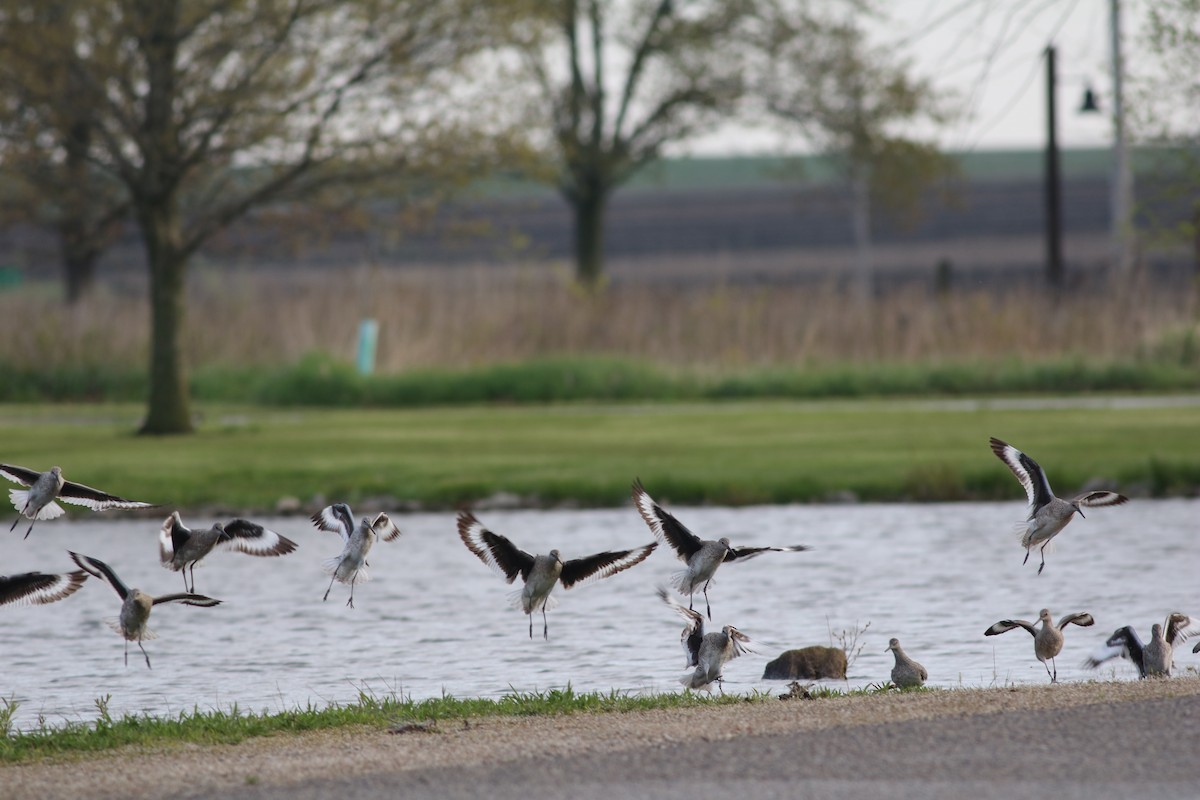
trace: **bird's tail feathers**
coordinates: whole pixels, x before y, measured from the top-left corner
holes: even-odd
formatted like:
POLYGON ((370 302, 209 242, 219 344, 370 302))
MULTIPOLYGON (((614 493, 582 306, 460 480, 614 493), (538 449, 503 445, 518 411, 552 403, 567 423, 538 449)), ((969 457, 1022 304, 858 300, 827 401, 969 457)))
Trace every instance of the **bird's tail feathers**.
POLYGON ((543 609, 547 611, 553 610, 558 604, 558 598, 552 594, 547 596, 544 600, 529 607, 526 606, 526 600, 523 588, 509 592, 507 596, 507 601, 512 608, 522 611, 528 615, 543 609))
POLYGON ((63 515, 66 511, 56 502, 52 501, 48 503, 33 516, 26 515, 25 510, 30 492, 30 489, 10 489, 10 498, 15 508, 30 519, 37 520, 47 520, 54 519, 63 515))
MULTIPOLYGON (((695 583, 691 579, 691 574, 689 570, 685 569, 670 574, 669 583, 679 594, 687 595, 692 593, 703 586, 695 583)), ((707 582, 711 585, 716 582, 712 579, 707 582)))
POLYGON ((339 568, 343 565, 343 560, 341 556, 327 559, 321 563, 325 573, 332 576, 336 575, 339 582, 349 585, 355 585, 365 583, 371 580, 368 567, 365 563, 361 564, 358 569, 352 572, 348 575, 343 575, 339 574, 339 568))
POLYGON ((134 641, 140 638, 141 641, 148 641, 158 638, 157 634, 147 627, 142 630, 140 637, 127 637, 121 623, 119 617, 110 617, 103 620, 113 631, 127 639, 134 641))

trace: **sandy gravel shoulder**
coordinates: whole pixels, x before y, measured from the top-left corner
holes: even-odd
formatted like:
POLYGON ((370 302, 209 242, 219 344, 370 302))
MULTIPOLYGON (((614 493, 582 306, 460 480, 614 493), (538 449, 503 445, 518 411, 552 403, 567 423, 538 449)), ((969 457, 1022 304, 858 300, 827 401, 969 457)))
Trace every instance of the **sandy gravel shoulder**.
POLYGON ((486 765, 534 757, 644 748, 697 739, 711 741, 738 737, 923 720, 1143 701, 1200 695, 1200 676, 1190 675, 1167 680, 1126 682, 1095 682, 1029 687, 942 690, 811 700, 772 700, 715 708, 449 721, 402 733, 354 728, 252 739, 236 745, 171 745, 153 749, 126 749, 96 756, 76 756, 23 765, 0 766, 0 798, 167 797, 187 793, 207 793, 260 784, 284 786, 334 774, 374 774, 433 767, 486 765))

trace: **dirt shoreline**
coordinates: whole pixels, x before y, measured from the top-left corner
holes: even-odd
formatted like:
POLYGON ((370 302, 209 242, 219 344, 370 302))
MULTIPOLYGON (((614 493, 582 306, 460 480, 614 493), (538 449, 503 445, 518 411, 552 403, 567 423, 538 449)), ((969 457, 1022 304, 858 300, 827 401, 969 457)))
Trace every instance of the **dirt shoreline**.
POLYGON ((812 700, 767 701, 712 708, 518 718, 493 718, 439 722, 426 730, 392 733, 372 729, 352 728, 251 739, 236 745, 207 746, 175 744, 149 749, 126 749, 102 754, 63 757, 36 763, 0 766, 0 798, 148 798, 231 793, 238 789, 297 786, 334 775, 374 775, 447 767, 478 767, 539 758, 653 748, 694 741, 715 742, 754 736, 838 729, 919 720, 954 720, 992 714, 1007 714, 1200 696, 1200 676, 1190 674, 1170 680, 1123 682, 1094 682, 1043 686, 944 690, 812 700))

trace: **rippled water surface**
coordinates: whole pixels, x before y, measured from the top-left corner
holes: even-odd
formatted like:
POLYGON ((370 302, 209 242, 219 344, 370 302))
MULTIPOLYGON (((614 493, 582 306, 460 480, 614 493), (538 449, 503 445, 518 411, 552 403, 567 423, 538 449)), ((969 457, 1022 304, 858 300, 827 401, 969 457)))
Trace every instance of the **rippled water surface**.
MULTIPOLYGON (((111 694, 110 712, 168 714, 194 708, 270 710, 353 701, 361 691, 415 698, 489 696, 570 686, 577 690, 675 691, 684 671, 679 619, 654 593, 681 564, 662 547, 644 563, 608 580, 556 593, 561 604, 549 612, 550 641, 542 641, 540 617, 531 642, 526 617, 508 606, 509 587, 461 545, 451 513, 396 515, 403 537, 376 545, 369 558, 373 580, 356 588, 354 609, 346 607, 347 587, 336 583, 327 603, 320 600, 329 581, 319 564, 340 551, 340 540, 299 518, 258 520, 300 543, 298 552, 276 560, 216 552, 197 571, 197 591, 225 601, 214 609, 159 605, 150 621, 159 638, 145 643, 154 667, 149 671, 135 646, 125 667, 122 640, 103 623, 117 614, 120 601, 108 585, 91 579, 75 597, 43 607, 0 607, 0 697, 19 700, 18 727, 96 719, 94 699, 111 694)), ((695 508, 666 506, 695 532, 709 538, 728 536, 738 545, 808 543, 812 552, 771 554, 722 567, 710 590, 715 626, 734 624, 754 639, 755 652, 726 667, 727 691, 781 691, 785 683, 760 680, 765 663, 785 648, 830 643, 831 633, 868 626, 848 682, 829 682, 844 689, 887 680, 892 663, 886 641, 896 635, 910 654, 925 665, 935 686, 980 686, 1048 681, 1027 634, 1019 630, 985 640, 983 629, 1007 616, 1034 620, 1043 605, 1055 615, 1088 610, 1098 621, 1094 628, 1069 627, 1058 663, 1059 681, 1101 677, 1136 678, 1131 665, 1118 661, 1093 674, 1079 663, 1116 628, 1132 623, 1146 639, 1151 625, 1175 609, 1197 615, 1199 501, 1140 501, 1118 508, 1093 510, 1060 533, 1042 576, 1036 574, 1036 552, 1026 567, 1011 527, 1024 514, 1024 503, 695 508)), ((157 595, 183 590, 182 578, 158 566, 156 521, 125 518, 112 512, 82 521, 40 522, 28 540, 13 532, 0 549, 0 573, 70 570, 67 548, 106 560, 129 585, 157 595)), ((648 530, 632 507, 611 510, 479 512, 483 523, 531 553, 560 548, 565 559, 652 541, 648 530)), ((1181 647, 1175 658, 1180 669, 1200 664, 1200 657, 1181 647)), ((213 520, 184 517, 193 528, 213 520)))

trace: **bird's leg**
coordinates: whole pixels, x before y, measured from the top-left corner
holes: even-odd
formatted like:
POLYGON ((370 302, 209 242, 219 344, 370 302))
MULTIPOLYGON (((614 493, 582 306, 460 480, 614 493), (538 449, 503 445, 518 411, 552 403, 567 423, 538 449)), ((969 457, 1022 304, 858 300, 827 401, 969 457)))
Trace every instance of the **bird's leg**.
POLYGON ((19 514, 10 527, 10 532, 14 531, 17 525, 21 519, 21 515, 19 514))
POLYGON ((124 661, 126 668, 128 665, 128 640, 126 640, 125 643, 124 661))
POLYGON ((187 576, 186 567, 180 570, 185 584, 185 592, 189 591, 188 588, 187 576))
POLYGON ((1037 574, 1041 574, 1045 564, 1044 555, 1045 547, 1049 544, 1049 540, 1045 543, 1040 550, 1041 558, 1041 563, 1038 570, 1037 574))
POLYGON ((147 652, 145 651, 139 638, 138 643, 139 648, 143 653, 148 669, 152 668, 151 667, 150 660, 147 652))
POLYGON ((323 601, 327 601, 330 592, 332 588, 333 583, 336 578, 336 570, 334 575, 331 579, 329 586, 323 598, 323 601))
POLYGON ((532 641, 532 632, 533 628, 532 617, 532 610, 530 610, 529 615, 529 637, 532 641))
POLYGON ((1025 557, 1022 563, 1023 567, 1027 563, 1029 556, 1030 552, 1030 548, 1027 548, 1025 557))
POLYGON ((703 590, 704 598, 705 596, 707 615, 709 620, 712 620, 711 612, 711 608, 707 594, 708 584, 709 586, 709 581, 706 581, 703 590))
POLYGON ((354 582, 351 582, 350 596, 346 605, 351 608, 354 608, 353 600, 354 586, 354 582))
POLYGON ((545 606, 543 603, 542 612, 543 610, 544 630, 544 640, 548 640, 548 623, 546 617, 546 611, 545 606))
POLYGON ((1053 666, 1053 671, 1051 677, 1051 682, 1056 684, 1057 680, 1056 660, 1052 658, 1051 662, 1053 666))
POLYGON ((22 538, 26 539, 28 538, 33 528, 36 521, 36 520, 32 521, 24 537, 22 538))

